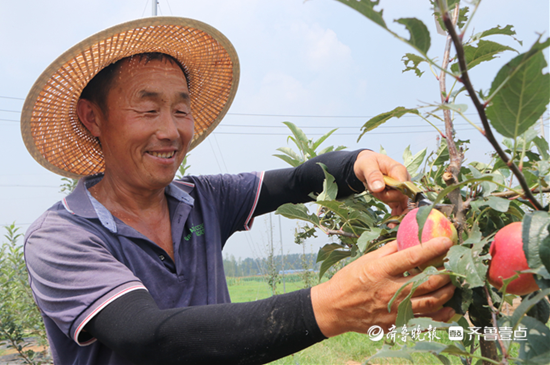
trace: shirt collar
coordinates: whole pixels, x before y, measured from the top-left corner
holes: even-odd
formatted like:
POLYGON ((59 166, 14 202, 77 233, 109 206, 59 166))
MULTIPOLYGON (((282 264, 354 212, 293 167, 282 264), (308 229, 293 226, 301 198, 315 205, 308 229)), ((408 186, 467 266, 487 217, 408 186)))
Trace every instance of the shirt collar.
MULTIPOLYGON (((63 199, 62 203, 66 210, 71 213, 88 219, 92 218, 99 219, 103 226, 113 233, 117 233, 117 226, 113 216, 102 204, 91 195, 88 189, 95 185, 103 178, 103 174, 98 174, 81 178, 73 192, 63 199)), ((188 194, 194 189, 194 184, 181 181, 172 181, 165 189, 166 194, 180 202, 190 206, 194 206, 194 198, 188 194)))

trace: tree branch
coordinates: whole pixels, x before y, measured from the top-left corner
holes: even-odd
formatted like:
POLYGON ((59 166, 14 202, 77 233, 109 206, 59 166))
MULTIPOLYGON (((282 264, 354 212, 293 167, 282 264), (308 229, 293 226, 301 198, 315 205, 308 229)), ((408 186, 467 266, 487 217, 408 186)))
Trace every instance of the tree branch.
POLYGON ((495 313, 496 308, 494 306, 487 286, 484 287, 486 294, 488 303, 491 310, 491 312, 493 324, 497 332, 498 340, 503 355, 502 359, 501 364, 506 365, 508 365, 508 356, 507 349, 504 345, 500 336, 500 332, 499 330, 497 317, 497 313, 495 313))
MULTIPOLYGON (((445 134, 447 145, 449 152, 450 163, 443 177, 444 181, 448 186, 458 183, 459 179, 459 175, 463 159, 463 154, 457 148, 453 137, 453 124, 451 116, 451 112, 448 108, 443 110, 445 126, 445 134)), ((441 101, 444 105, 450 100, 446 90, 446 73, 449 63, 452 40, 448 34, 441 67, 442 70, 439 77, 439 84, 441 96, 441 101)), ((448 194, 449 198, 454 207, 455 221, 458 226, 460 232, 464 223, 463 202, 459 189, 457 189, 448 194)), ((459 13, 459 6, 458 3, 455 7, 452 22, 453 28, 457 21, 459 13)))
POLYGON ((443 21, 456 49, 459 66, 461 71, 461 75, 459 80, 463 83, 478 113, 485 131, 485 136, 491 144, 501 159, 505 162, 519 182, 524 192, 526 197, 537 210, 544 209, 531 192, 529 187, 523 175, 519 169, 502 149, 496 140, 493 134, 486 115, 485 110, 486 105, 482 104, 478 98, 474 88, 470 80, 466 65, 465 56, 461 38, 458 36, 451 18, 449 16, 448 12, 444 11, 442 15, 443 21))
MULTIPOLYGON (((502 192, 492 193, 491 195, 496 197, 507 198, 513 198, 519 196, 521 196, 515 191, 504 191, 506 192, 502 192)), ((542 190, 539 186, 539 188, 533 189, 532 192, 535 193, 549 193, 550 191, 550 187, 548 188, 542 188, 542 190)), ((525 197, 524 195, 520 197, 525 197)))

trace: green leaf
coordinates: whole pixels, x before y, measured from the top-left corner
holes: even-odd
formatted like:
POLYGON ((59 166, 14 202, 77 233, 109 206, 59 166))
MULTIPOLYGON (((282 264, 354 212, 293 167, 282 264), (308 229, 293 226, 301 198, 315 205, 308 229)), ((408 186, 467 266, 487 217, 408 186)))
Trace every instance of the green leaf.
POLYGON ((481 256, 481 250, 478 248, 467 248, 469 247, 455 245, 451 247, 447 254, 448 262, 444 263, 445 268, 453 272, 466 276, 465 283, 469 288, 481 287, 485 285, 485 280, 488 267, 483 261, 490 257, 487 255, 481 256))
MULTIPOLYGON (((539 247, 539 256, 541 260, 541 261, 548 272, 550 272, 550 235, 549 235, 541 241, 541 243, 539 247)), ((550 225, 548 228, 550 233, 550 225)))
POLYGON ((410 299, 410 296, 407 296, 406 299, 399 303, 398 307, 398 311, 395 323, 397 327, 400 327, 404 325, 415 316, 412 307, 412 303, 410 299))
POLYGON ((469 233, 468 237, 464 242, 463 244, 466 245, 471 244, 475 244, 479 242, 483 239, 482 234, 479 228, 479 226, 477 222, 475 222, 470 232, 469 233))
POLYGON ((538 136, 533 139, 533 142, 537 148, 539 155, 541 155, 543 159, 548 160, 550 155, 549 154, 549 145, 547 141, 543 138, 538 136))
POLYGON ((394 301, 398 296, 408 285, 412 283, 412 286, 409 293, 405 299, 398 305, 398 311, 395 326, 401 326, 409 322, 414 316, 412 309, 412 305, 411 300, 412 296, 417 288, 422 284, 428 280, 431 275, 438 274, 438 270, 431 266, 430 266, 423 271, 423 272, 419 274, 414 276, 410 279, 404 284, 400 287, 391 299, 388 304, 388 312, 391 312, 391 307, 394 301))
POLYGON ((508 25, 503 28, 499 26, 490 29, 482 32, 475 35, 474 38, 478 39, 486 37, 492 35, 506 35, 510 36, 516 40, 521 46, 524 43, 512 36, 516 35, 516 32, 512 29, 513 27, 512 25, 508 25))
MULTIPOLYGON (((497 189, 498 187, 497 185, 493 183, 488 181, 485 181, 481 183, 481 185, 483 194, 483 198, 489 196, 491 192, 497 189)), ((470 164, 469 168, 474 178, 480 178, 484 176, 488 177, 492 177, 492 179, 496 178, 496 175, 483 174, 472 165, 474 164, 470 164)))
POLYGON ((503 136, 515 139, 536 123, 545 110, 550 100, 550 75, 541 73, 547 64, 541 50, 550 45, 550 38, 543 43, 537 43, 527 52, 516 57, 501 68, 492 83, 490 95, 493 95, 492 102, 486 110, 486 114, 492 125, 503 136))
POLYGON ((302 204, 296 204, 288 203, 281 206, 277 209, 275 213, 283 216, 290 219, 297 219, 305 221, 311 223, 315 225, 319 225, 319 218, 314 214, 310 214, 306 206, 302 204))
POLYGON ((291 166, 296 167, 300 165, 302 163, 298 160, 292 159, 292 158, 286 155, 282 155, 276 154, 272 156, 274 156, 279 158, 291 165, 291 166))
POLYGON ((284 153, 291 158, 299 162, 300 163, 304 161, 301 161, 301 157, 292 149, 288 147, 278 147, 277 150, 284 153))
POLYGON ((304 132, 298 127, 294 124, 290 122, 283 122, 291 131, 295 138, 291 140, 293 140, 297 146, 305 155, 309 155, 311 157, 315 157, 315 153, 309 146, 309 140, 304 132))
POLYGON ((543 323, 547 323, 550 318, 550 305, 548 301, 544 299, 537 301, 537 303, 525 314, 528 316, 535 318, 541 322, 543 323))
POLYGON ((417 109, 409 109, 402 107, 398 107, 394 109, 394 110, 380 114, 372 118, 364 124, 361 128, 362 132, 357 141, 361 139, 364 134, 374 129, 383 124, 390 119, 394 117, 399 118, 408 113, 420 115, 417 109))
MULTIPOLYGON (((540 246, 543 241, 549 237, 549 233, 548 229, 550 224, 550 216, 547 212, 541 211, 536 211, 525 215, 522 224, 522 234, 523 248, 529 268, 539 272, 540 275, 546 278, 550 277, 550 275, 542 261, 540 254, 540 246)), ((550 281, 547 279, 540 278, 536 275, 534 275, 535 280, 541 289, 545 289, 549 287, 550 281)))
MULTIPOLYGON (((469 45, 464 46, 465 57, 466 61, 467 69, 470 70, 477 65, 483 62, 493 60, 497 54, 506 51, 517 51, 510 47, 502 45, 498 43, 484 40, 480 40, 477 46, 469 45)), ((458 63, 451 64, 451 69, 454 73, 458 74, 460 71, 458 63)))
POLYGON ((487 204, 493 209, 500 212, 507 213, 509 209, 510 205, 510 200, 493 196, 489 196, 487 200, 487 204))
POLYGON ((544 324, 532 317, 524 317, 521 322, 527 329, 527 341, 515 341, 520 343, 519 359, 530 360, 531 362, 536 359, 546 361, 539 364, 549 363, 550 359, 550 329, 544 324))
POLYGON ((321 137, 313 144, 312 149, 315 151, 328 137, 334 133, 337 129, 334 129, 325 134, 321 137))
POLYGON ((383 9, 378 12, 373 9, 379 4, 379 0, 377 1, 365 0, 361 1, 353 0, 336 0, 352 8, 360 13, 372 21, 384 28, 387 29, 387 27, 383 18, 383 9))
POLYGON ((318 163, 321 167, 325 176, 323 183, 323 190, 316 199, 319 201, 328 201, 335 200, 338 192, 338 187, 333 176, 328 172, 326 165, 322 164, 323 163, 318 163))
POLYGON ((364 231, 358 239, 356 243, 360 251, 360 252, 364 253, 369 245, 369 243, 376 239, 380 236, 381 232, 381 229, 377 228, 372 228, 374 229, 368 231, 364 231))
POLYGON ((334 243, 330 243, 332 244, 327 244, 320 248, 318 253, 317 256, 317 261, 315 262, 320 262, 326 260, 329 256, 334 250, 345 249, 345 246, 340 244, 334 243))
POLYGON ((446 109, 454 111, 460 113, 465 113, 468 108, 469 107, 465 104, 461 104, 447 103, 446 104, 442 104, 438 105, 438 109, 446 109))
POLYGON ((319 275, 319 279, 321 279, 324 274, 328 269, 341 260, 351 256, 351 251, 347 250, 348 251, 334 250, 329 255, 322 263, 320 269, 319 275))
POLYGON ((538 292, 534 295, 529 297, 522 300, 521 304, 517 307, 512 315, 509 319, 510 326, 515 329, 516 329, 528 311, 529 311, 541 300, 545 300, 545 297, 550 293, 550 289, 545 289, 538 292))
POLYGON ((424 72, 419 69, 418 65, 423 62, 429 62, 424 58, 422 57, 412 53, 406 53, 402 58, 402 60, 406 68, 402 71, 403 73, 407 71, 415 71, 416 76, 421 77, 424 72))
POLYGON ((508 35, 513 36, 511 35, 516 35, 516 32, 512 29, 513 27, 512 25, 508 25, 503 28, 501 28, 499 24, 498 26, 482 32, 478 35, 476 35, 476 37, 481 38, 486 37, 492 35, 498 35, 496 34, 503 35, 508 35))
POLYGON ((405 151, 403 157, 405 166, 410 175, 411 176, 415 176, 418 169, 419 169, 423 162, 427 152, 427 148, 420 151, 413 156, 410 152, 410 145, 406 150, 407 153, 405 158, 405 151))
POLYGON ((401 18, 394 21, 405 26, 410 34, 410 39, 406 41, 414 47, 424 54, 427 54, 431 44, 430 34, 427 28, 423 22, 418 19, 414 18, 401 18))
POLYGON ((330 201, 322 200, 321 200, 316 202, 317 204, 321 206, 329 209, 337 215, 346 221, 350 218, 349 217, 350 212, 346 205, 343 202, 334 200, 328 200, 330 201))

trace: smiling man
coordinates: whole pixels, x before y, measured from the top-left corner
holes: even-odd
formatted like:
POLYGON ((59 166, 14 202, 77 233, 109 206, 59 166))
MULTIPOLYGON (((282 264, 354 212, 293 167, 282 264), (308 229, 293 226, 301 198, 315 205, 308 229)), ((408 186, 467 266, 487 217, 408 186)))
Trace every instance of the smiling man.
MULTIPOLYGON (((234 96, 239 77, 238 60, 230 43, 218 31, 198 21, 176 18, 152 18, 126 23, 102 32, 78 44, 55 61, 36 82, 27 99, 22 117, 22 133, 29 151, 43 166, 61 175, 81 178, 74 192, 43 214, 26 232, 25 252, 30 284, 44 320, 55 364, 255 364, 269 362, 300 350, 326 338, 350 331, 365 333, 375 324, 387 330, 395 321, 398 303, 409 293, 404 289, 388 313, 387 302, 407 280, 402 273, 443 254, 451 245, 450 239, 437 239, 398 253, 394 242, 360 258, 336 274, 331 280, 315 287, 249 303, 231 304, 223 270, 222 248, 233 232, 249 229, 254 217, 272 211, 285 202, 309 202, 311 193, 321 192, 324 174, 317 163, 322 161, 335 177, 341 197, 364 190, 365 185, 398 215, 406 209, 406 198, 396 191, 384 190, 383 173, 403 181, 409 177, 405 168, 390 158, 368 150, 328 153, 305 163, 297 168, 235 175, 189 176, 180 181, 172 181, 185 155, 214 129, 226 112, 234 96)), ((416 291, 411 302, 415 313, 446 321, 455 313, 449 308, 440 309, 455 291, 447 276, 434 276, 416 291)))

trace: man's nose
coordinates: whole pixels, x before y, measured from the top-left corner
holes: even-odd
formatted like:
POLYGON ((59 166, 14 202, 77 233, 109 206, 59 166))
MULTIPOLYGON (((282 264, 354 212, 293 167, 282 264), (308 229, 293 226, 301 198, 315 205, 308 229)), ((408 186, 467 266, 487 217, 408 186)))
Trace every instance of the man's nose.
POLYGON ((174 115, 168 111, 161 111, 159 118, 159 123, 157 133, 158 138, 161 139, 175 140, 175 139, 179 138, 179 131, 177 127, 177 121, 174 115))

